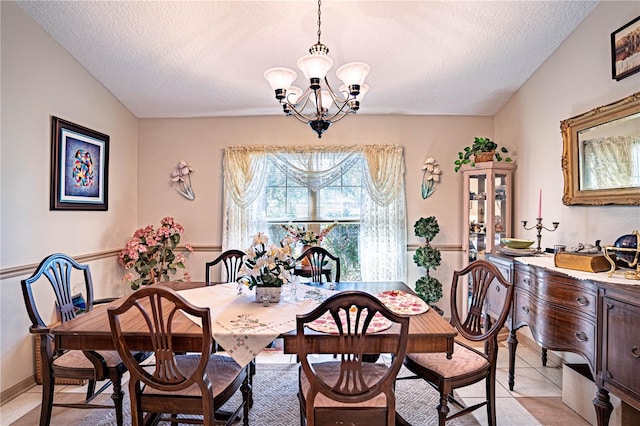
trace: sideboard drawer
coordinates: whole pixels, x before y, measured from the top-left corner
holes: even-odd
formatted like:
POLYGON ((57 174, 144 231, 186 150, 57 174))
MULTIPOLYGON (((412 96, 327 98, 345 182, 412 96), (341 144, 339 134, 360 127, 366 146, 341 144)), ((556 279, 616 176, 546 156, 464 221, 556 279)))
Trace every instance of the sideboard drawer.
POLYGON ((549 275, 542 278, 532 274, 518 270, 516 273, 516 287, 528 291, 537 299, 574 311, 596 318, 596 309, 597 291, 593 283, 582 281, 576 281, 579 285, 564 283, 560 277, 549 275))
POLYGON ((515 293, 514 306, 515 323, 520 324, 524 323, 528 324, 535 339, 544 343, 547 349, 575 352, 583 355, 593 365, 596 341, 596 321, 592 319, 573 314, 569 311, 540 302, 524 291, 517 289, 515 293))
POLYGON ((500 284, 495 280, 489 287, 486 302, 489 315, 493 318, 499 317, 503 307, 506 302, 507 289, 500 284))

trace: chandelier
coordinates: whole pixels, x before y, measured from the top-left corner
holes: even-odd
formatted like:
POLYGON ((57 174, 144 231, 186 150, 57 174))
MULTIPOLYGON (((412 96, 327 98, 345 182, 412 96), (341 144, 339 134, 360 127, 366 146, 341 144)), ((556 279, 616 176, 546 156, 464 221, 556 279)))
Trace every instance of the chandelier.
POLYGON ((302 122, 306 123, 321 137, 331 124, 340 120, 349 114, 355 114, 359 109, 360 102, 370 87, 363 82, 370 70, 369 64, 359 62, 354 62, 346 64, 337 69, 336 74, 343 84, 336 93, 329 84, 326 75, 333 65, 332 59, 327 56, 329 49, 320 41, 321 33, 321 0, 318 0, 318 6, 317 35, 319 40, 309 50, 310 54, 302 57, 297 61, 297 65, 309 82, 309 87, 303 92, 300 88, 291 85, 297 78, 297 73, 291 69, 279 67, 269 69, 263 74, 275 92, 275 96, 282 106, 284 113, 288 116, 293 116, 302 122))

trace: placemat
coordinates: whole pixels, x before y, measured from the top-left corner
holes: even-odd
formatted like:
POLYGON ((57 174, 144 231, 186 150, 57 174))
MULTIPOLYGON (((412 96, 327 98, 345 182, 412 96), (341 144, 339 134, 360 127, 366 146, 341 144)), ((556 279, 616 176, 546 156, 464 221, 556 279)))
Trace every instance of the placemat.
POLYGON ((387 308, 397 314, 413 315, 417 315, 428 311, 429 305, 423 300, 417 296, 400 290, 390 290, 377 294, 376 296, 387 308))
MULTIPOLYGON (((307 324, 307 327, 313 330, 330 334, 339 334, 337 324, 329 312, 328 312, 314 321, 307 324)), ((367 334, 383 331, 391 327, 392 322, 377 312, 374 316, 367 329, 367 334)), ((346 314, 344 310, 338 311, 344 330, 347 327, 346 314)), ((355 307, 350 309, 351 325, 354 326, 356 318, 357 310, 355 307)), ((361 331, 362 325, 362 319, 366 317, 366 309, 364 309, 361 319, 359 332, 361 331)))

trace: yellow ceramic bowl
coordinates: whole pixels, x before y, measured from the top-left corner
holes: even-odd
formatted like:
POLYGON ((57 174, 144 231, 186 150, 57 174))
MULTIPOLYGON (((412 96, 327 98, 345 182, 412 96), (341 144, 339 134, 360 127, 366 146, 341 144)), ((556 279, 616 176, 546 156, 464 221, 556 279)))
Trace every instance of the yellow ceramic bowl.
POLYGON ((535 241, 529 240, 510 238, 501 238, 501 242, 503 245, 513 249, 525 249, 531 246, 534 242, 535 241))

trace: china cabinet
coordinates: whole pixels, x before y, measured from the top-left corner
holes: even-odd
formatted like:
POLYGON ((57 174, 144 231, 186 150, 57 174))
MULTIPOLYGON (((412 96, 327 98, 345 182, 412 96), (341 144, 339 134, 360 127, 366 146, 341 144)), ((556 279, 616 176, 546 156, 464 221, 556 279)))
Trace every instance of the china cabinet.
MULTIPOLYGON (((461 167, 460 171, 463 176, 463 213, 462 234, 463 264, 479 259, 484 259, 485 253, 491 253, 500 243, 500 238, 512 236, 513 175, 517 165, 511 162, 481 162, 472 166, 468 164, 461 167)), ((459 307, 462 311, 466 311, 469 301, 469 292, 464 293, 464 287, 460 286, 462 293, 457 295, 459 307)))
POLYGON ((512 200, 513 174, 516 167, 515 163, 497 162, 486 162, 484 163, 476 163, 475 166, 463 165, 460 170, 463 176, 463 223, 463 238, 462 245, 465 261, 471 262, 475 260, 484 258, 484 252, 491 253, 500 243, 500 238, 512 236, 512 200))

